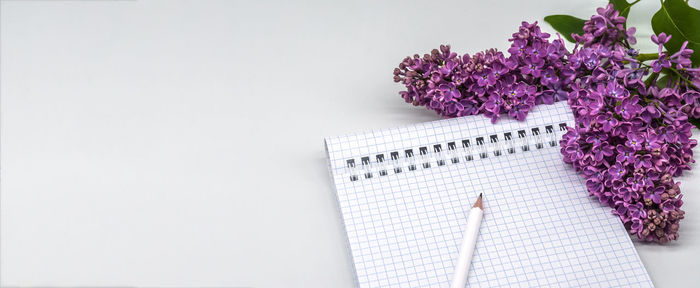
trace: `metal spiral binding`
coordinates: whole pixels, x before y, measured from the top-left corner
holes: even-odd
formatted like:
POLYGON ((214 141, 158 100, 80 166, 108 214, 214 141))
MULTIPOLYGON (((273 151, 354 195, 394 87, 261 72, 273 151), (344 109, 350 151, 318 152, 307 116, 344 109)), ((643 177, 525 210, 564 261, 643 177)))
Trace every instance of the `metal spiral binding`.
POLYGON ((361 157, 358 165, 355 158, 346 160, 346 173, 352 181, 386 176, 392 174, 407 173, 421 169, 428 169, 441 166, 458 164, 462 162, 517 153, 531 150, 534 143, 534 149, 541 149, 547 146, 552 147, 557 146, 559 138, 558 134, 566 130, 566 123, 560 123, 557 130, 553 125, 547 125, 542 128, 536 127, 480 137, 473 139, 465 139, 435 144, 406 149, 402 151, 394 151, 361 157))

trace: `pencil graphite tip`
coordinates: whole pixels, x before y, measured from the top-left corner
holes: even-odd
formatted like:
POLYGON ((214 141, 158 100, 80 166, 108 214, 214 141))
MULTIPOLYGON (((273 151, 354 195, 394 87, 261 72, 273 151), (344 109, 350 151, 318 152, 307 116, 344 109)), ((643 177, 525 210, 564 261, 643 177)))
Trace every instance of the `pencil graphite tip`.
POLYGON ((483 210, 482 197, 483 193, 480 193, 480 194, 478 198, 474 204, 472 208, 477 207, 483 210))

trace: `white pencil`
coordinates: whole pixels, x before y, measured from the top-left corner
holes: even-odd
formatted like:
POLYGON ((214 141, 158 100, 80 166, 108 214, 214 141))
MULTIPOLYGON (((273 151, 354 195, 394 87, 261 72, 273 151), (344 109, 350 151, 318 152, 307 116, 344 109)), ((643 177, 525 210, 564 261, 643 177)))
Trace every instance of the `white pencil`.
POLYGON ((483 214, 482 195, 481 193, 468 214, 467 224, 463 236, 463 240, 459 252, 459 257, 456 265, 451 288, 464 288, 466 285, 473 254, 479 232, 479 228, 482 220, 483 214))

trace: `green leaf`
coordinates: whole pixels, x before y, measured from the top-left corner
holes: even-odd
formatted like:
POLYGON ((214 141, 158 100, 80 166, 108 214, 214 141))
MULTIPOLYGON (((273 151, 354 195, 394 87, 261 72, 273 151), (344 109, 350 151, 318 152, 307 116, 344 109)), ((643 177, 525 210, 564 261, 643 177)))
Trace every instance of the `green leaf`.
POLYGON ((689 122, 695 126, 699 129, 700 129, 700 119, 694 118, 688 118, 689 122))
POLYGON ((550 15, 543 18, 548 23, 566 39, 571 42, 575 42, 571 35, 572 34, 576 34, 580 35, 583 34, 583 27, 586 20, 585 20, 568 15, 550 15))
POLYGON ((694 67, 700 66, 700 11, 691 7, 682 0, 668 0, 664 1, 660 0, 662 5, 660 9, 652 18, 651 24, 653 29, 656 34, 663 32, 672 35, 671 40, 663 46, 672 54, 679 51, 682 44, 688 40, 687 48, 694 50, 691 60, 694 67))
POLYGON ((627 18, 628 15, 631 7, 633 4, 628 3, 626 0, 611 0, 608 2, 614 5, 615 10, 619 11, 620 16, 627 18))
POLYGON ((656 80, 656 86, 662 89, 666 87, 667 87, 668 79, 674 79, 674 75, 670 75, 670 78, 669 75, 664 75, 656 80))

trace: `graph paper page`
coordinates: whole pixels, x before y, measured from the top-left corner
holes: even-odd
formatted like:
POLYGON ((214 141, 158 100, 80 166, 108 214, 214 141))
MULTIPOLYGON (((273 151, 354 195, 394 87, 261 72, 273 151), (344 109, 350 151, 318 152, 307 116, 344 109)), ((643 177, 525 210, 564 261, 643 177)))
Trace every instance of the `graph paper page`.
POLYGON ((561 160, 558 143, 565 125, 573 125, 573 117, 565 102, 551 105, 540 105, 533 110, 524 123, 504 118, 495 125, 481 115, 423 123, 406 127, 371 131, 326 139, 330 167, 356 273, 356 284, 360 287, 449 287, 469 209, 479 193, 484 193, 485 212, 468 279, 468 287, 654 287, 620 221, 595 200, 589 197, 581 177, 561 160))

